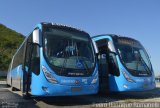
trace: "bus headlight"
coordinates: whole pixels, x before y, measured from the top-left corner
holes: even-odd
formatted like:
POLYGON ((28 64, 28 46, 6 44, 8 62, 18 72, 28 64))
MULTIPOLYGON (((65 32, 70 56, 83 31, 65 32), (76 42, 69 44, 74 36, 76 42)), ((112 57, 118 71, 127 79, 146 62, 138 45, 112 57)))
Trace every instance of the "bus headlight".
POLYGON ((136 82, 132 79, 131 78, 126 72, 125 72, 123 72, 123 74, 127 81, 132 82, 136 82))
POLYGON ((92 81, 91 84, 95 84, 98 80, 98 72, 97 72, 92 81))
POLYGON ((49 82, 54 83, 58 83, 58 82, 54 77, 48 70, 45 66, 42 66, 42 71, 43 71, 46 78, 49 82))

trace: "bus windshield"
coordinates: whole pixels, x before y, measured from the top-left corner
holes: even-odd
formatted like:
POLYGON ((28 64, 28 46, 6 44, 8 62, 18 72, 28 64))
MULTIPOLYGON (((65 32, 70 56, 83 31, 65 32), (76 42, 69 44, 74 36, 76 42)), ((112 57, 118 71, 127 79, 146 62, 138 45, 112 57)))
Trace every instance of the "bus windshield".
POLYGON ((137 41, 135 40, 119 39, 116 44, 117 50, 121 59, 121 60, 125 66, 129 71, 132 75, 139 76, 146 76, 151 75, 151 69, 152 69, 150 61, 148 56, 145 50, 141 44, 137 41))
POLYGON ((94 50, 92 45, 91 40, 88 34, 79 31, 77 32, 78 31, 56 28, 48 28, 43 32, 44 36, 43 40, 44 46, 44 53, 46 60, 48 63, 57 74, 69 76, 80 76, 91 75, 93 71, 95 65, 94 50))

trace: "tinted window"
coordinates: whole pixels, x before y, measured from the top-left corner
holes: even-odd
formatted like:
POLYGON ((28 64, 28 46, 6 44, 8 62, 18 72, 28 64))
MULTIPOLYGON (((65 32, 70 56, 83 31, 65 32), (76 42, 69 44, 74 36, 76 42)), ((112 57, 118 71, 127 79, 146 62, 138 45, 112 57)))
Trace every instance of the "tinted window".
POLYGON ((78 31, 73 31, 65 29, 51 28, 46 28, 46 30, 44 30, 44 37, 43 41, 44 45, 44 52, 46 59, 49 63, 55 72, 61 75, 81 75, 81 76, 85 75, 90 74, 94 71, 91 70, 93 69, 95 65, 94 50, 92 45, 91 40, 88 34, 82 33, 78 31))
POLYGON ((33 48, 32 52, 31 65, 31 71, 37 75, 39 75, 40 71, 40 57, 39 46, 37 45, 33 45, 32 48, 33 48))
POLYGON ((25 61, 25 66, 27 72, 28 70, 31 57, 32 43, 32 33, 27 40, 27 42, 26 46, 27 44, 26 48, 25 61))
POLYGON ((26 43, 27 42, 23 42, 23 43, 19 49, 17 51, 13 58, 13 62, 12 69, 16 68, 18 66, 23 64, 24 58, 24 54, 26 43))
POLYGON ((151 64, 147 54, 145 50, 141 44, 139 42, 131 40, 125 40, 127 39, 123 40, 122 39, 116 43, 117 49, 120 57, 122 61, 125 66, 129 71, 132 75, 141 75, 139 76, 151 75, 151 64))

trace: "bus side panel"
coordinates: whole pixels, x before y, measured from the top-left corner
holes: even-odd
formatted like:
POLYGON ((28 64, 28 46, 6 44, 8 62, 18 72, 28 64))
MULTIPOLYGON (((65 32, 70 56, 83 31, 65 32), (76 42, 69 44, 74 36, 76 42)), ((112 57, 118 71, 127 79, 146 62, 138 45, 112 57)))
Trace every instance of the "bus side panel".
MULTIPOLYGON (((40 68, 40 73, 41 74, 37 75, 33 73, 32 72, 31 85, 31 94, 33 95, 37 94, 38 95, 43 94, 41 93, 42 89, 42 87, 41 89, 39 85, 43 84, 46 79, 45 78, 42 72, 41 73, 41 69, 40 68)), ((47 83, 46 82, 46 84, 47 84, 47 83)))
POLYGON ((22 73, 23 73, 22 69, 22 65, 20 65, 18 66, 11 71, 11 85, 16 88, 19 89, 21 89, 21 85, 22 73))
MULTIPOLYGON (((109 83, 110 87, 109 87, 111 92, 119 92, 122 87, 123 89, 123 83, 127 81, 126 80, 123 76, 122 71, 121 73, 121 68, 120 61, 117 59, 118 64, 119 68, 120 75, 119 76, 115 76, 111 75, 109 77, 109 83)), ((117 55, 116 58, 118 58, 117 55)))
POLYGON ((7 84, 11 86, 11 72, 10 70, 7 74, 7 84))

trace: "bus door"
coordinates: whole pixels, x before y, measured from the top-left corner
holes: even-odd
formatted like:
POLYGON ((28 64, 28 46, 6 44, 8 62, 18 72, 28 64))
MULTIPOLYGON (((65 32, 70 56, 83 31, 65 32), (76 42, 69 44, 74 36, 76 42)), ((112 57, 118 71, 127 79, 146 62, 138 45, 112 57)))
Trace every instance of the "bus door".
POLYGON ((27 41, 27 44, 25 56, 25 61, 24 66, 25 70, 24 75, 24 84, 23 82, 24 86, 23 85, 24 89, 23 89, 25 93, 26 91, 27 95, 28 93, 31 89, 30 86, 31 88, 32 80, 33 80, 32 75, 33 73, 38 76, 40 72, 40 50, 39 45, 32 42, 32 33, 31 36, 30 35, 27 41))
POLYGON ((99 52, 99 57, 98 55, 99 64, 98 62, 99 66, 99 85, 100 83, 99 87, 101 88, 99 88, 101 93, 108 93, 109 89, 109 75, 108 77, 109 73, 108 60, 109 55, 108 50, 108 40, 106 39, 102 39, 97 41, 96 42, 99 52))
POLYGON ((31 62, 32 48, 32 36, 29 36, 28 40, 27 38, 26 49, 25 53, 24 68, 23 83, 23 92, 27 93, 27 96, 30 89, 29 86, 30 88, 31 80, 31 74, 30 69, 31 71, 30 66, 31 68, 31 62))

